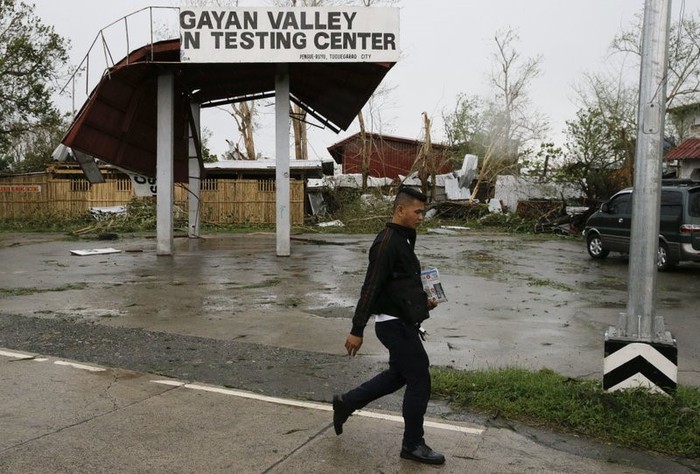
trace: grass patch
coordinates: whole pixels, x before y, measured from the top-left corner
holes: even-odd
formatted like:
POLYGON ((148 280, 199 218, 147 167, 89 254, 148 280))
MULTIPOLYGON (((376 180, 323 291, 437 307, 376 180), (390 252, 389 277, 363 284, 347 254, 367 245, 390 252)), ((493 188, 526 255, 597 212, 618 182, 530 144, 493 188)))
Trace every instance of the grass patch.
POLYGON ((494 278, 503 272, 503 268, 505 264, 505 260, 491 252, 486 250, 465 250, 460 252, 456 261, 461 267, 467 269, 477 276, 488 278, 494 278))
POLYGON ((539 287, 544 286, 550 287, 562 291, 573 291, 573 289, 569 286, 560 282, 555 281, 550 279, 543 279, 539 278, 529 277, 528 280, 528 286, 535 286, 539 287))
POLYGON ((608 276, 604 276, 591 282, 584 282, 583 286, 589 289, 611 290, 626 291, 627 289, 627 285, 626 281, 621 278, 617 277, 608 276))
POLYGON ((700 389, 679 386, 674 397, 654 394, 642 389, 608 393, 603 390, 600 382, 567 378, 549 370, 531 371, 515 368, 468 372, 442 367, 432 369, 434 396, 446 399, 454 406, 482 413, 491 413, 509 419, 546 426, 595 438, 622 446, 690 458, 700 458, 700 389))
POLYGON ((27 288, 15 288, 11 289, 5 288, 0 288, 0 298, 7 297, 32 295, 32 294, 48 292, 58 292, 63 291, 85 289, 88 285, 85 283, 80 283, 73 283, 64 285, 59 287, 45 288, 39 288, 35 287, 27 288))
POLYGON ((74 214, 56 212, 52 213, 41 213, 31 214, 16 218, 8 217, 4 217, 0 218, 0 232, 67 232, 90 224, 95 221, 87 212, 78 214, 74 214))

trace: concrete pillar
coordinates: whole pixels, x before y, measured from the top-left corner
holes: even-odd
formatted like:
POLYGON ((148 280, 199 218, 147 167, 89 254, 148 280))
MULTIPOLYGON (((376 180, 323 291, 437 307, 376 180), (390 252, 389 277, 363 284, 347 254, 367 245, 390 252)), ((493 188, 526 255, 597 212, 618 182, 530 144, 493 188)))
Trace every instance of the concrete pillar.
POLYGON ((172 255, 173 240, 174 162, 174 79, 173 74, 168 72, 159 76, 157 84, 157 169, 156 173, 157 189, 157 255, 172 255))
POLYGON ((290 109, 290 90, 288 64, 278 64, 275 82, 275 104, 276 170, 276 230, 277 256, 290 256, 290 231, 291 227, 290 212, 290 187, 289 183, 290 155, 289 145, 290 129, 290 121, 289 117, 290 109))
POLYGON ((200 112, 200 104, 196 103, 191 103, 191 109, 194 125, 194 130, 190 126, 189 147, 189 158, 188 162, 189 168, 188 217, 188 234, 189 238, 198 238, 200 234, 201 183, 200 168, 199 161, 197 155, 196 143, 201 143, 200 112), (196 142, 193 137, 197 137, 196 142))

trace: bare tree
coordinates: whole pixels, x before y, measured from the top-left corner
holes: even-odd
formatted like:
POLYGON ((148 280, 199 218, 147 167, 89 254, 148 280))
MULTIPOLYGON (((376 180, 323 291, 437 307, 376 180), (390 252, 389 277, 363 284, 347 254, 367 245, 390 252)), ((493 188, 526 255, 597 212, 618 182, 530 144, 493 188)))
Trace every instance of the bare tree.
MULTIPOLYGON (((696 17, 691 15, 690 17, 683 16, 671 25, 669 36, 669 54, 667 92, 666 102, 669 107, 676 103, 685 104, 700 101, 700 23, 696 17)), ((641 14, 637 14, 634 23, 613 38, 610 48, 612 53, 631 54, 641 59, 641 39, 643 18, 641 14)))
POLYGON ((502 151, 516 157, 520 144, 540 137, 547 128, 547 124, 542 117, 532 111, 531 105, 528 95, 528 90, 534 80, 541 75, 540 65, 542 57, 523 58, 520 52, 516 49, 519 38, 516 30, 512 28, 496 32, 494 39, 496 50, 492 55, 493 61, 490 82, 495 91, 495 104, 502 121, 501 125, 504 136, 503 144, 507 147, 502 151))
POLYGON ((485 127, 476 139, 481 141, 482 154, 480 158, 479 168, 470 199, 476 198, 483 183, 492 183, 499 174, 513 174, 517 172, 517 160, 513 153, 513 143, 512 138, 508 138, 507 130, 512 126, 512 122, 504 117, 503 111, 491 108, 485 111, 485 127))
POLYGON ((368 136, 365 124, 363 113, 361 109, 357 116, 360 130, 359 132, 360 142, 361 172, 362 178, 362 189, 364 192, 367 188, 370 167, 370 163, 372 148, 372 135, 368 136))
MULTIPOLYGON (((295 153, 296 160, 308 160, 308 133, 306 119, 308 114, 298 104, 291 103, 291 110, 292 126, 294 135, 295 153)), ((289 4, 293 7, 314 7, 321 6, 324 0, 289 0, 289 4)))
POLYGON ((290 113, 291 113, 295 147, 295 156, 297 160, 308 160, 308 140, 306 119, 307 115, 306 111, 296 104, 292 103, 290 113))
POLYGON ((516 30, 510 28, 497 32, 494 37, 495 49, 492 55, 493 63, 489 81, 493 90, 493 96, 488 98, 458 96, 454 111, 443 115, 447 135, 451 140, 451 144, 461 150, 476 154, 480 157, 479 170, 472 193, 472 200, 476 197, 483 182, 492 182, 498 174, 512 174, 518 172, 518 160, 523 146, 541 137, 547 129, 547 124, 543 116, 533 109, 528 96, 528 90, 532 83, 541 74, 540 67, 541 57, 523 58, 517 48, 518 36, 516 30))
POLYGON ((381 141, 381 136, 383 124, 383 119, 381 111, 390 108, 388 104, 389 100, 390 94, 394 87, 383 82, 370 98, 368 102, 362 110, 357 115, 361 145, 360 153, 361 161, 362 189, 366 191, 372 158, 382 163, 384 159, 384 145, 381 141), (376 135, 378 132, 380 143, 376 142, 376 135))
POLYGON ((246 159, 251 160, 255 160, 257 156, 255 149, 254 136, 255 122, 254 118, 256 113, 255 104, 253 101, 244 101, 232 104, 232 112, 231 114, 236 122, 238 130, 244 145, 246 159))
POLYGON ((480 121, 483 127, 474 138, 480 142, 483 154, 471 198, 475 198, 483 182, 492 182, 500 174, 513 174, 518 172, 518 159, 522 146, 541 137, 547 129, 548 125, 543 117, 533 109, 528 96, 528 90, 532 83, 541 73, 540 67, 541 57, 523 58, 517 47, 519 37, 515 29, 509 28, 496 32, 494 38, 495 50, 492 55, 493 61, 490 81, 495 93, 493 99, 487 101, 480 121))
POLYGON ((436 178, 437 171, 435 161, 435 155, 432 147, 431 132, 431 121, 427 113, 422 113, 423 120, 424 138, 423 143, 420 148, 413 166, 413 170, 418 172, 418 176, 421 182, 421 189, 422 193, 429 196, 430 202, 435 199, 436 178), (427 189, 430 182, 430 190, 427 189))
MULTIPOLYGON (((231 111, 223 107, 218 108, 228 113, 235 121, 240 138, 239 142, 227 141, 236 153, 229 153, 238 157, 242 157, 248 160, 255 160, 257 156, 255 149, 255 145, 254 134, 256 126, 255 120, 257 113, 254 101, 241 101, 231 103, 231 111), (242 140, 245 153, 241 153, 239 144, 242 140)), ((192 7, 214 7, 222 9, 231 9, 236 8, 240 5, 238 0, 186 0, 185 4, 192 7)))

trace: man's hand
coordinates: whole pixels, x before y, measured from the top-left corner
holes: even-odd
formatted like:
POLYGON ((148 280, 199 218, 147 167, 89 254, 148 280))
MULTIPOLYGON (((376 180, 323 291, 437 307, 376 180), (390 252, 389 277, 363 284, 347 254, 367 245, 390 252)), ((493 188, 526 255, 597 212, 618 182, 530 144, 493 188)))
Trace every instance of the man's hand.
POLYGON ((428 298, 427 305, 427 309, 430 310, 431 310, 438 306, 438 302, 433 298, 428 298))
POLYGON ((362 345, 363 341, 362 337, 355 336, 351 334, 347 338, 345 343, 345 347, 347 351, 348 355, 352 356, 354 357, 359 350, 362 345))

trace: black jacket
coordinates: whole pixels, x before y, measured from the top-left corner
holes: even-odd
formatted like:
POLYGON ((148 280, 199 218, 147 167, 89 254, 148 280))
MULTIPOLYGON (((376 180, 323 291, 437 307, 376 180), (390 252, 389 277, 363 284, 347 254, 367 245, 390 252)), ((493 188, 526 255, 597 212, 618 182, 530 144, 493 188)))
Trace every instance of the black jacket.
POLYGON ((369 251, 369 263, 359 299, 353 316, 351 334, 361 337, 369 318, 373 314, 386 314, 402 318, 402 314, 395 301, 397 295, 393 294, 398 286, 393 283, 400 279, 403 290, 411 288, 422 288, 420 263, 414 252, 416 237, 416 230, 392 223, 387 223, 386 227, 377 235, 369 251))

